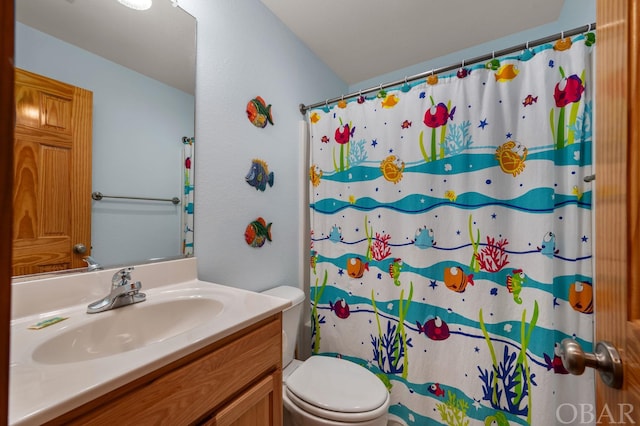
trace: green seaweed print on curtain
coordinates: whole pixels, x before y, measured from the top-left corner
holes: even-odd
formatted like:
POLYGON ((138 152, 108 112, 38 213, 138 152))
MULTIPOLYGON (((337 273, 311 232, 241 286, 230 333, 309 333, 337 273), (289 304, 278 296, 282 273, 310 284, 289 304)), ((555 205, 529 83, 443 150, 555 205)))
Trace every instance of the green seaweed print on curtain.
POLYGON ((338 162, 335 158, 335 146, 333 153, 334 169, 337 173, 343 171, 349 168, 350 139, 354 136, 355 129, 350 122, 343 125, 341 118, 340 121, 340 126, 334 131, 334 138, 339 147, 338 162))
POLYGON ((430 155, 428 155, 424 146, 423 137, 423 132, 420 133, 419 141, 422 154, 425 162, 434 161, 439 157, 441 159, 445 157, 445 147, 447 122, 453 119, 455 113, 456 107, 451 108, 451 100, 446 105, 441 102, 436 105, 432 97, 430 97, 432 106, 426 111, 423 122, 427 127, 431 128, 431 134, 430 155), (437 137, 438 129, 440 134, 439 141, 437 141, 437 137))
POLYGON ((555 85, 554 92, 555 108, 551 109, 550 114, 550 118, 551 130, 556 141, 556 148, 561 149, 568 145, 573 144, 575 140, 576 126, 582 95, 585 89, 583 82, 585 77, 583 71, 580 77, 574 73, 566 78, 564 69, 561 67, 557 67, 563 79, 555 85), (567 107, 569 110, 569 115, 567 124, 565 116, 567 107), (557 110, 557 122, 555 119, 555 114, 557 110))
POLYGON ((397 324, 393 324, 389 319, 384 333, 380 321, 380 317, 376 306, 374 292, 371 293, 371 301, 375 316, 378 334, 376 335, 371 334, 371 341, 373 348, 373 359, 377 364, 380 371, 389 374, 399 374, 401 377, 406 378, 409 370, 409 361, 408 348, 412 346, 411 339, 405 331, 404 325, 404 321, 408 311, 413 293, 413 283, 410 283, 410 288, 408 298, 404 301, 404 290, 401 290, 398 302, 398 317, 397 324))
POLYGON ((520 330, 521 334, 520 350, 516 359, 516 353, 512 353, 507 345, 504 346, 503 358, 501 362, 498 361, 494 346, 485 325, 481 308, 479 315, 479 323, 491 354, 492 364, 490 369, 482 369, 478 367, 484 392, 483 399, 489 401, 493 408, 504 410, 517 415, 527 416, 527 421, 531 423, 531 385, 535 386, 535 376, 529 369, 526 351, 531 339, 532 331, 536 324, 539 312, 537 300, 534 304, 534 311, 527 328, 526 315, 526 310, 523 310, 520 330))

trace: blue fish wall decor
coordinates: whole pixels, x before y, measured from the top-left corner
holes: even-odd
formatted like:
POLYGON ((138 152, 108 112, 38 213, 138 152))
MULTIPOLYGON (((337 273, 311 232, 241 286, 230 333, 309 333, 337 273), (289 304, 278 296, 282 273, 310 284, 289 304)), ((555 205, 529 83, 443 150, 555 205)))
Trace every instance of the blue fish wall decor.
POLYGON ((274 183, 274 172, 269 172, 268 168, 267 163, 262 160, 258 159, 252 160, 250 169, 248 173, 245 177, 246 182, 250 185, 256 188, 256 190, 265 191, 267 184, 271 187, 274 183))

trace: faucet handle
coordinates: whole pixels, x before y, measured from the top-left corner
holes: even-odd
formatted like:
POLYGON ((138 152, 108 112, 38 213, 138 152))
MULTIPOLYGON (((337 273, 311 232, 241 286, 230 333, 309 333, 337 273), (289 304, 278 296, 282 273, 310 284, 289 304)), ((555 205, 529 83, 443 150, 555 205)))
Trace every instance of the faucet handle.
POLYGON ((130 267, 124 268, 115 273, 112 278, 112 285, 115 289, 115 287, 124 286, 129 284, 129 280, 131 280, 131 276, 130 274, 134 269, 133 265, 130 267))
POLYGON ((89 271, 102 270, 103 266, 101 265, 94 259, 90 256, 85 257, 81 259, 86 263, 87 263, 87 270, 89 271))

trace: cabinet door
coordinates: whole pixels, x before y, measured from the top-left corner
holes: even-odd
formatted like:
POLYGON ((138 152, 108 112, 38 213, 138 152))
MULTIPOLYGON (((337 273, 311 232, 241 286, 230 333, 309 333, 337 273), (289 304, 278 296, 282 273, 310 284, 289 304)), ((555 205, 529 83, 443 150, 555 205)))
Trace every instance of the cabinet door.
POLYGON ((281 386, 276 384, 281 383, 279 379, 280 370, 272 375, 267 376, 220 410, 208 421, 203 424, 207 426, 279 426, 282 422, 282 401, 281 394, 282 390, 281 386))

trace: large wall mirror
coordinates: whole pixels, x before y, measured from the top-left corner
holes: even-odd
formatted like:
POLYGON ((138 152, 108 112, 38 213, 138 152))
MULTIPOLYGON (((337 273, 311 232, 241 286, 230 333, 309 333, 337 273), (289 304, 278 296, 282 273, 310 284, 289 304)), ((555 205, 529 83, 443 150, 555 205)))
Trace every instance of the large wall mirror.
POLYGON ((88 248, 93 258, 104 266, 117 265, 182 255, 184 230, 182 215, 184 210, 184 137, 194 137, 195 96, 196 20, 170 0, 154 0, 151 9, 140 11, 127 8, 115 0, 16 0, 16 39, 15 64, 17 68, 88 90, 92 92, 92 130, 91 191, 113 196, 170 199, 177 197, 180 202, 109 198, 91 201, 91 240, 88 248))

